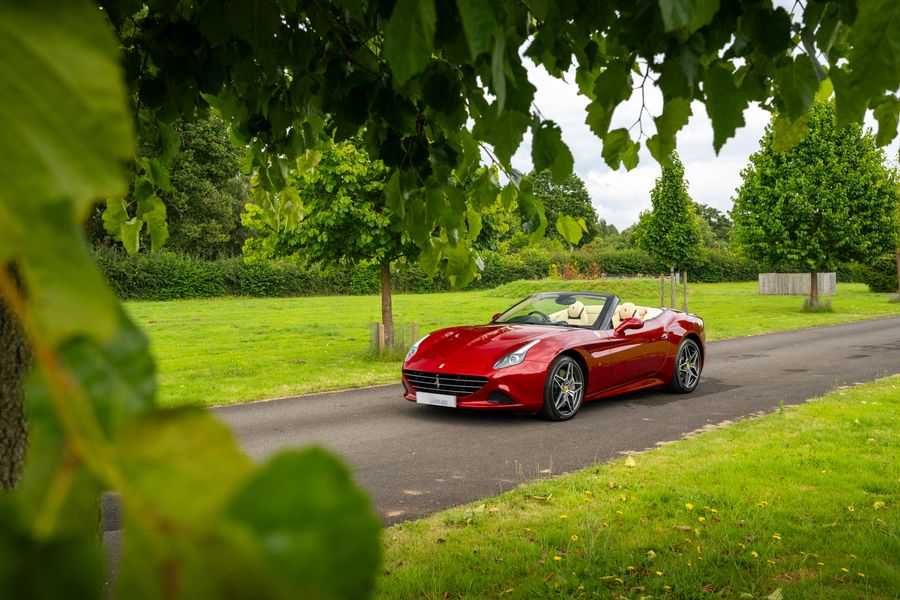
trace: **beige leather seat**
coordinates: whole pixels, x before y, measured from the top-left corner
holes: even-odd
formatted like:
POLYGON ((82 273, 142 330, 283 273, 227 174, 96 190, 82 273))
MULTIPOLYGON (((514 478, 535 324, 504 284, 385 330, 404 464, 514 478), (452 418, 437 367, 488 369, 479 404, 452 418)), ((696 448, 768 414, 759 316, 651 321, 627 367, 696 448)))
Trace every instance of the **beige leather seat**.
POLYGON ((632 302, 625 302, 617 307, 612 319, 612 327, 615 328, 625 319, 636 316, 637 308, 632 302))
POLYGON ((576 300, 573 304, 569 305, 567 312, 567 323, 574 325, 588 325, 591 323, 588 319, 588 313, 585 306, 582 302, 576 300))

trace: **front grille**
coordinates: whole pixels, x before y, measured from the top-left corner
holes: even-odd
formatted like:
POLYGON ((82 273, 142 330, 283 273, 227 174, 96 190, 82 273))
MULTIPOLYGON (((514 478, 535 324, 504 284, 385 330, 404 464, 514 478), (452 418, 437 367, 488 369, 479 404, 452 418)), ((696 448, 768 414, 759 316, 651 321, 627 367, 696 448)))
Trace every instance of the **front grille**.
POLYGON ((411 370, 403 370, 403 373, 415 390, 420 391, 453 395, 458 397, 470 395, 480 390, 488 381, 487 377, 430 372, 411 370))

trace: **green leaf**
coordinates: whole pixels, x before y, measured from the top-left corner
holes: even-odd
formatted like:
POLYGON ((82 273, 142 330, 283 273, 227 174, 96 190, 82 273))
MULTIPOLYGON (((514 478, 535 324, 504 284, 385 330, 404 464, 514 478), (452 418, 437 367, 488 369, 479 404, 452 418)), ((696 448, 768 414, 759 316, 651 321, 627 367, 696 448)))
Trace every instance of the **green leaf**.
POLYGON ((505 105, 506 97, 506 81, 505 68, 506 64, 505 47, 505 36, 499 35, 495 37, 491 65, 491 82, 493 91, 497 98, 497 102, 498 110, 502 111, 505 105))
POLYGON ((21 600, 60 598, 99 598, 104 595, 103 584, 103 550, 95 535, 87 534, 79 536, 63 535, 40 539, 36 537, 16 511, 9 495, 1 495, 0 500, 0 597, 21 600), (52 573, 47 572, 48 565, 53 565, 52 573))
POLYGON ((737 128, 745 124, 743 112, 749 102, 745 93, 735 87, 733 74, 717 62, 708 71, 704 81, 704 86, 707 100, 706 105, 708 114, 712 122, 714 133, 713 145, 717 154, 727 139, 733 136, 737 128))
POLYGON ((669 164, 670 157, 676 146, 676 135, 679 130, 686 125, 692 113, 690 99, 676 97, 665 102, 662 114, 654 120, 657 132, 654 136, 647 140, 646 144, 652 155, 660 164, 669 164))
POLYGON ((456 4, 461 17, 463 27, 473 60, 482 53, 488 51, 491 47, 491 36, 495 34, 499 36, 503 35, 502 29, 498 30, 498 25, 490 4, 479 0, 456 0, 456 4))
POLYGON ((774 119, 773 130, 772 149, 776 152, 783 152, 792 148, 802 141, 808 135, 808 126, 809 114, 803 114, 793 121, 787 115, 779 115, 774 119))
POLYGON ((868 0, 857 2, 858 14, 849 34, 849 39, 852 49, 849 55, 850 71, 848 84, 851 94, 858 97, 860 103, 868 105, 870 99, 881 95, 886 91, 892 92, 900 88, 900 4, 894 0, 868 0))
POLYGON ((542 121, 535 119, 532 124, 533 139, 532 146, 532 157, 535 170, 540 172, 548 168, 556 183, 563 183, 572 172, 574 161, 570 151, 561 138, 561 131, 557 125, 551 121, 542 121))
POLYGON ((120 227, 129 219, 126 206, 124 200, 120 198, 107 200, 106 207, 103 211, 102 218, 104 225, 104 230, 109 234, 118 238, 120 234, 120 227))
POLYGON ((808 57, 804 55, 798 55, 775 71, 774 77, 779 97, 783 104, 783 113, 792 121, 796 120, 809 109, 819 88, 819 79, 808 57))
POLYGON ((154 252, 163 246, 168 237, 168 227, 166 217, 166 208, 164 204, 155 193, 150 196, 142 200, 138 201, 137 214, 137 218, 143 220, 147 225, 147 231, 151 239, 151 247, 154 252))
POLYGON ((637 152, 639 148, 639 144, 632 141, 627 130, 623 128, 610 131, 604 139, 602 155, 606 163, 613 169, 618 169, 623 160, 626 162, 626 168, 631 169, 637 164, 637 152))
POLYGON ((567 215, 562 215, 557 219, 556 228, 565 241, 574 246, 578 244, 581 239, 586 228, 573 218, 567 215))
POLYGON ((168 168, 158 159, 154 158, 148 160, 149 173, 154 184, 158 187, 167 192, 171 192, 172 188, 170 180, 170 174, 168 168))
POLYGON ((401 86, 415 75, 423 71, 430 58, 434 48, 434 37, 436 26, 436 14, 433 0, 398 0, 384 31, 384 54, 391 67, 397 85, 401 86))
POLYGON ((666 32, 684 28, 690 33, 710 23, 719 9, 719 0, 658 0, 666 32))
POLYGON ((478 236, 482 229, 482 220, 481 216, 477 211, 470 208, 466 213, 469 235, 469 239, 474 241, 478 236))
MULTIPOLYGON (((3 239, 12 242, 17 249, 29 296, 29 304, 42 334, 53 344, 74 335, 85 334, 99 340, 107 340, 116 332, 118 322, 117 301, 108 288, 84 242, 82 225, 73 221, 71 203, 63 201, 53 203, 35 201, 20 205, 14 217, 24 224, 28 224, 27 235, 3 239)), ((8 225, 0 222, 0 232, 8 225)))
POLYGON ((336 598, 349 600, 368 597, 373 587, 381 553, 381 524, 372 512, 366 495, 354 484, 346 467, 322 449, 313 448, 298 452, 287 452, 274 457, 246 482, 228 504, 227 518, 242 527, 258 540, 258 550, 277 575, 293 583, 297 589, 296 598, 336 598))
POLYGON ((900 100, 894 96, 888 96, 874 109, 874 116, 879 124, 878 133, 876 137, 876 143, 880 146, 884 146, 890 143, 897 135, 898 121, 900 121, 900 100))
POLYGON ((509 165, 512 156, 518 148, 531 120, 527 114, 514 110, 505 110, 497 116, 491 107, 486 112, 475 124, 473 128, 473 133, 477 138, 486 140, 492 145, 498 159, 505 165, 509 165))
POLYGON ((172 526, 178 525, 193 530, 210 530, 214 528, 227 502, 252 471, 252 463, 239 449, 229 428, 205 411, 197 409, 177 409, 151 413, 120 428, 116 444, 131 491, 142 503, 130 504, 130 496, 123 497, 124 506, 131 518, 140 519, 150 515, 145 511, 152 511, 152 518, 164 520, 172 526))
POLYGON ((121 224, 119 234, 119 238, 128 254, 133 255, 137 253, 140 246, 139 239, 140 233, 143 227, 143 220, 134 217, 121 224))
POLYGON ((0 174, 0 238, 6 222, 21 204, 68 198, 74 203, 65 211, 81 222, 96 199, 121 196, 126 188, 124 165, 133 152, 131 123, 116 42, 106 18, 94 3, 72 0, 39 0, 26 3, 0 2, 0 174))

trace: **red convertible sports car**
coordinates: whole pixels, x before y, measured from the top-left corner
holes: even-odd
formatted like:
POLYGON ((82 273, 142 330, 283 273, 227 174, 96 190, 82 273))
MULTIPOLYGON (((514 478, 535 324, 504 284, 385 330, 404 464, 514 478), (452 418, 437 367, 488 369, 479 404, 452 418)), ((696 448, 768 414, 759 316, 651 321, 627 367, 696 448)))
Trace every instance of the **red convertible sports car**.
POLYGON ((705 337, 702 319, 676 310, 637 306, 606 293, 556 292, 533 295, 494 317, 490 324, 449 328, 433 332, 413 344, 406 357, 401 375, 406 399, 423 404, 465 408, 538 412, 544 418, 561 421, 574 417, 583 402, 635 390, 664 385, 678 393, 689 393, 697 387, 705 358, 705 337))

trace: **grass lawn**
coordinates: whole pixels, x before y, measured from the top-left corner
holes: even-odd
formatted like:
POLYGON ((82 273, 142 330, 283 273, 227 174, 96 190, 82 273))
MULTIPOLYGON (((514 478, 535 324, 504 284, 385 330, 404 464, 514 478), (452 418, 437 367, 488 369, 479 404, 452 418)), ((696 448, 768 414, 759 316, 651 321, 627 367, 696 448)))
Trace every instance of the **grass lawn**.
POLYGON ((377 585, 378 598, 693 598, 708 597, 812 599, 897 598, 900 585, 900 376, 853 388, 837 390, 818 400, 583 471, 542 482, 385 530, 385 570, 377 585))
MULTIPOLYGON (((393 382, 398 380, 400 360, 376 360, 369 355, 369 325, 380 320, 380 298, 376 296, 344 296, 265 299, 230 298, 160 302, 127 302, 125 307, 149 336, 158 365, 161 404, 170 406, 190 404, 212 405, 393 382)), ((900 315, 900 303, 889 303, 887 294, 870 294, 863 284, 840 284, 833 301, 834 313, 801 313, 801 297, 758 296, 755 282, 732 284, 691 284, 690 309, 705 320, 709 340, 896 315, 900 315)), ((488 322, 491 315, 538 291, 557 289, 606 290, 640 304, 659 305, 658 281, 648 280, 558 281, 519 281, 492 290, 418 295, 394 296, 395 322, 418 322, 420 334, 447 326, 488 322)))

